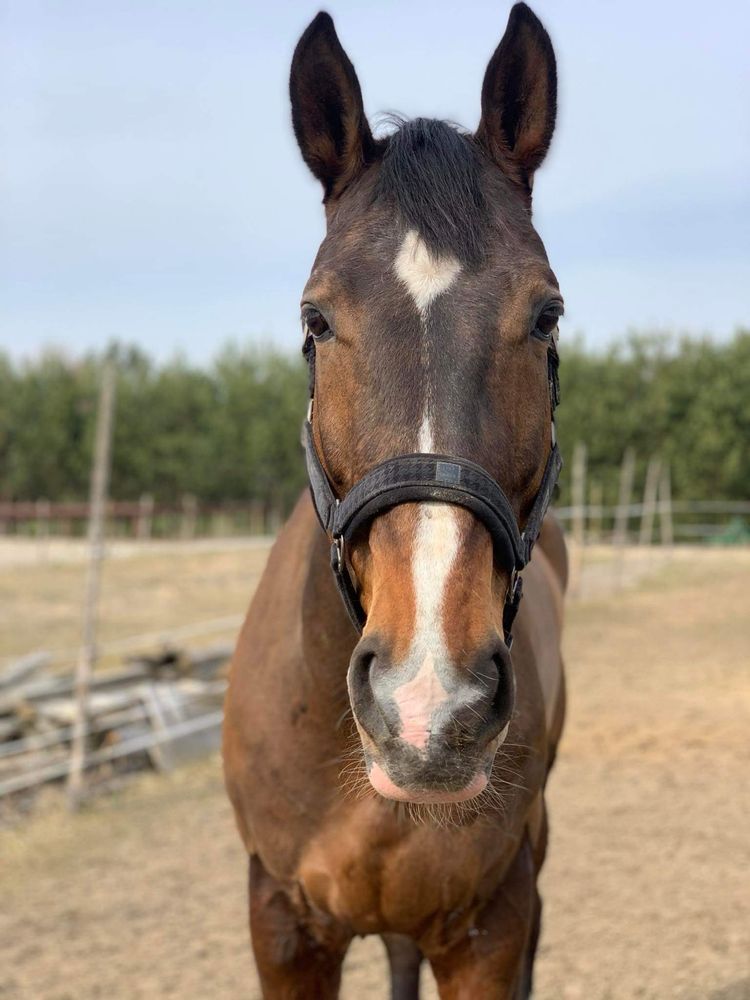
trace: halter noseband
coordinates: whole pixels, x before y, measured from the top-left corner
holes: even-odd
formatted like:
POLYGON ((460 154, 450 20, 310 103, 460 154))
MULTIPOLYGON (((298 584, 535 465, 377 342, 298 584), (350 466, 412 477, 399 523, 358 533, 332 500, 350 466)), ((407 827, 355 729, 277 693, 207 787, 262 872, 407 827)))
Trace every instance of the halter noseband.
POLYGON ((548 349, 548 378, 552 427, 552 445, 540 485, 524 528, 520 530, 510 503, 500 486, 482 467, 468 460, 435 454, 416 453, 398 456, 378 464, 357 481, 343 498, 337 497, 318 454, 312 431, 315 350, 312 337, 308 335, 303 351, 310 367, 310 401, 302 435, 312 499, 319 521, 331 541, 331 565, 339 593, 355 628, 361 633, 366 621, 356 582, 347 563, 345 549, 357 531, 387 509, 408 502, 437 502, 454 504, 470 511, 485 525, 493 540, 496 561, 511 573, 503 613, 504 639, 509 650, 512 644, 512 626, 522 597, 522 581, 519 574, 529 562, 562 467, 562 458, 556 441, 554 411, 559 401, 558 356, 553 340, 548 349))

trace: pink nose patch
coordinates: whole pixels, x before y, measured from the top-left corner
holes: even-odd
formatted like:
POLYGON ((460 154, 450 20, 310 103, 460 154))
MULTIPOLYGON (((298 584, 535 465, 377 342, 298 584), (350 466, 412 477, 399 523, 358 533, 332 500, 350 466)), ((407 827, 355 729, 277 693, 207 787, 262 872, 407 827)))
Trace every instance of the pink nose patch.
POLYGON ((483 771, 477 772, 469 783, 462 789, 456 792, 443 792, 409 791, 395 784, 378 764, 374 763, 368 773, 369 779, 375 790, 384 797, 393 800, 406 802, 425 803, 451 803, 464 802, 477 796, 486 788, 488 780, 483 771))
POLYGON ((401 719, 400 737, 407 743, 421 751, 425 748, 431 732, 432 719, 436 710, 446 699, 446 692, 436 672, 432 654, 428 652, 414 678, 394 690, 393 698, 401 719))

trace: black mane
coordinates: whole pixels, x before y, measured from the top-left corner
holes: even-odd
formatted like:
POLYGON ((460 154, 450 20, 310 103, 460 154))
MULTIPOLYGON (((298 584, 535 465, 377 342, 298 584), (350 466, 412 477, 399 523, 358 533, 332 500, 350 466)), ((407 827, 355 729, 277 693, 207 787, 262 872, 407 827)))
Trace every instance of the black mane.
POLYGON ((419 118, 399 123, 399 128, 387 140, 375 196, 392 199, 406 226, 417 230, 427 246, 436 256, 450 254, 467 264, 476 264, 481 260, 485 246, 488 212, 481 185, 481 159, 472 139, 444 121, 419 118))

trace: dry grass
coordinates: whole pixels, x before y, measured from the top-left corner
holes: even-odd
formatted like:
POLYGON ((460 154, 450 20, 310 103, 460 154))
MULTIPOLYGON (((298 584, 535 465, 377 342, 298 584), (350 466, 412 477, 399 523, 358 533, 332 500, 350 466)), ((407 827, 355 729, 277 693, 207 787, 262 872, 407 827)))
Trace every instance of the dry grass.
MULTIPOLYGON (((265 564, 268 543, 218 542, 211 543, 115 545, 103 568, 99 636, 101 643, 133 635, 164 631, 189 624, 243 614, 265 564)), ((84 547, 75 543, 57 546, 46 553, 33 542, 22 545, 0 542, 0 661, 37 649, 74 651, 80 641, 85 572, 84 547)), ((216 638, 215 631, 190 638, 195 643, 216 638)), ((103 657, 102 665, 112 665, 113 657, 103 657)))

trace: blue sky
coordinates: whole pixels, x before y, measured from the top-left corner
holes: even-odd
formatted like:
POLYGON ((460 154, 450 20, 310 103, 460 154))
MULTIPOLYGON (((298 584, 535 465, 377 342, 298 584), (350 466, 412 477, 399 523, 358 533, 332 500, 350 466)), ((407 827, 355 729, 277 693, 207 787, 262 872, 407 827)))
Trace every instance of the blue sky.
MULTIPOLYGON (((313 2, 262 3, 252 0, 106 0, 0 0, 0 348, 21 358, 53 343, 76 353, 115 338, 137 342, 162 359, 178 351, 202 363, 228 339, 253 338, 291 348, 299 341, 298 300, 324 227, 318 185, 307 173, 292 138, 286 89, 289 63, 296 39, 318 8, 313 2)), ((630 328, 665 328, 724 336, 750 318, 750 59, 750 5, 743 3, 541 0, 532 5, 551 33, 558 57, 560 110, 553 150, 535 182, 535 217, 568 304, 564 332, 581 331, 591 345, 609 343, 630 328)), ((388 111, 437 116, 476 126, 483 69, 504 29, 510 4, 477 2, 335 2, 326 5, 359 75, 369 116, 388 111)))

